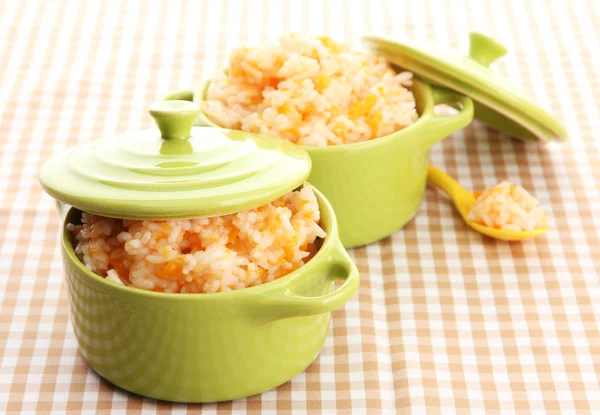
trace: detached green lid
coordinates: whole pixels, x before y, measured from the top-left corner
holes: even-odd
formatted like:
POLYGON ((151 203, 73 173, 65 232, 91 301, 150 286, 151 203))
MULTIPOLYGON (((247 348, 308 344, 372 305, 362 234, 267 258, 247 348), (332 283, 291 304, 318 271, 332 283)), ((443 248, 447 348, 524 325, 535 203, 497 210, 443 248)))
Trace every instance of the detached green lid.
POLYGON ((44 164, 40 172, 40 180, 45 190, 53 197, 86 212, 124 219, 155 219, 188 218, 229 214, 256 207, 274 200, 304 183, 310 172, 311 164, 309 156, 302 148, 284 140, 238 131, 208 127, 191 127, 200 110, 197 104, 186 101, 165 101, 154 104, 149 110, 161 130, 146 130, 93 141, 74 148, 53 157, 44 164))
POLYGON ((366 36, 362 38, 363 44, 371 53, 381 56, 399 67, 417 74, 428 82, 454 90, 471 98, 475 105, 475 117, 489 126, 523 140, 565 140, 567 132, 560 122, 534 103, 518 89, 497 73, 488 68, 491 63, 508 52, 506 48, 491 38, 473 31, 470 35, 470 51, 469 56, 438 49, 430 45, 396 41, 392 39, 375 36, 366 36))

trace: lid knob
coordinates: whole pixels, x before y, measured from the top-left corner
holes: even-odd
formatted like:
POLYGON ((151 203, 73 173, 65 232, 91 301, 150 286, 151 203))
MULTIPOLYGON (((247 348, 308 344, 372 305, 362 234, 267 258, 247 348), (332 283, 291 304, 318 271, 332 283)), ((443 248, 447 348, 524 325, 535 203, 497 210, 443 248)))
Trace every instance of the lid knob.
POLYGON ((149 111, 159 128, 163 139, 185 139, 190 137, 191 131, 194 121, 200 112, 200 108, 198 104, 190 101, 174 100, 160 101, 156 102, 150 106, 149 111))
POLYGON ((469 56, 474 60, 484 66, 487 67, 494 61, 507 53, 507 49, 503 45, 492 38, 483 34, 476 32, 470 32, 470 47, 469 56))

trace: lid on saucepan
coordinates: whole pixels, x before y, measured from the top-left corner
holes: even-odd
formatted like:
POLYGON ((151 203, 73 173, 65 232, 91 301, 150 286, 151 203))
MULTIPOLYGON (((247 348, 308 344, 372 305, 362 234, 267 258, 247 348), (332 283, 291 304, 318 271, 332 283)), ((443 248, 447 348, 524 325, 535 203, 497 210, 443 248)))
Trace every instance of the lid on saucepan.
POLYGON ((86 212, 124 219, 153 219, 188 218, 228 214, 259 206, 274 200, 304 183, 310 172, 311 164, 310 158, 302 148, 284 140, 266 137, 242 131, 205 127, 192 127, 192 123, 201 110, 197 104, 186 101, 162 101, 151 106, 150 111, 160 130, 152 129, 96 140, 71 149, 48 160, 40 170, 40 180, 45 190, 53 197, 86 212))
POLYGON ((535 104, 513 85, 488 67, 496 59, 506 54, 506 48, 495 40, 482 34, 471 32, 470 37, 470 52, 468 57, 454 52, 438 49, 430 45, 407 42, 400 42, 379 36, 366 36, 362 38, 363 44, 370 52, 383 57, 394 64, 418 75, 430 83, 443 86, 470 97, 475 103, 475 117, 489 126, 523 140, 565 140, 566 131, 559 121, 535 104))

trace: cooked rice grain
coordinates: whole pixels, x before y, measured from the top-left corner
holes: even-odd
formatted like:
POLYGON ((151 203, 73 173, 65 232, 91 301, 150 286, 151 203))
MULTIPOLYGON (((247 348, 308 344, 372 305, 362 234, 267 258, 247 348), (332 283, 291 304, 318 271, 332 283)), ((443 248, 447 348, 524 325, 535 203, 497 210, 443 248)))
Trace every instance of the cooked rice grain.
POLYGON ((547 216, 545 212, 539 205, 539 201, 520 186, 514 185, 504 181, 494 187, 485 189, 477 199, 469 214, 468 218, 475 222, 488 227, 516 231, 531 231, 542 228, 547 227, 547 216))
POLYGON ((214 122, 220 126, 284 138, 296 143, 309 146, 324 146, 360 142, 387 135, 414 123, 418 117, 413 94, 406 87, 411 86, 413 74, 408 72, 395 73, 384 59, 376 56, 350 50, 345 46, 325 37, 315 38, 299 34, 291 34, 280 37, 279 44, 252 48, 246 47, 235 49, 230 56, 228 71, 217 75, 208 88, 206 100, 202 104, 206 115, 214 122))
POLYGON ((215 217, 186 220, 148 221, 121 220, 83 213, 81 225, 68 224, 67 228, 72 231, 77 241, 75 251, 86 267, 97 274, 117 283, 153 291, 195 293, 229 291, 262 284, 281 277, 302 266, 316 252, 318 238, 325 238, 325 233, 319 225, 320 215, 318 203, 311 186, 307 184, 300 190, 289 193, 271 203, 235 214, 215 217))

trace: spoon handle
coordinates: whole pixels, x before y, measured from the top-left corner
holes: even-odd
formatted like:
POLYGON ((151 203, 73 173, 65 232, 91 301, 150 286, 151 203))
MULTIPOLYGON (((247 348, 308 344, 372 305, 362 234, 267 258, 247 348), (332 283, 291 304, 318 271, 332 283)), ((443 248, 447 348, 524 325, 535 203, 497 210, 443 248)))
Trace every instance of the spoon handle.
MULTIPOLYGON (((429 164, 428 169, 428 180, 445 192, 455 203, 460 210, 461 201, 466 201, 473 200, 473 195, 465 189, 450 176, 441 170, 429 164)), ((467 212, 461 212, 462 214, 467 212)))

